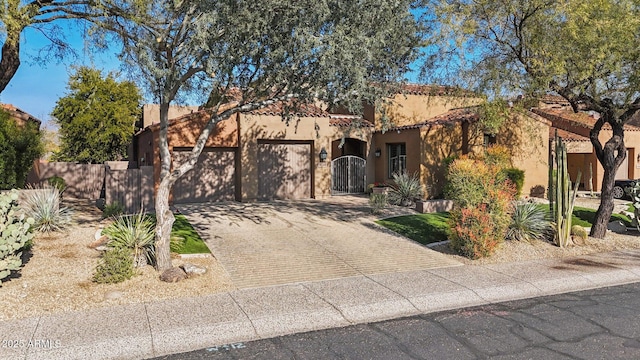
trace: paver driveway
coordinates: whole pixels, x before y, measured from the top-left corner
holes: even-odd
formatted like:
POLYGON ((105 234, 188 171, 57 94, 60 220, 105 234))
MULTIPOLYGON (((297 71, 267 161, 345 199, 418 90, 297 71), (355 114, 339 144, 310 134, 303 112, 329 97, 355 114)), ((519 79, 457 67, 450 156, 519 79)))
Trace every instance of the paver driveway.
POLYGON ((367 199, 359 197, 333 197, 328 200, 280 201, 266 203, 215 203, 179 205, 178 209, 185 215, 207 244, 215 256, 225 268, 238 288, 243 288, 330 279, 342 277, 417 270, 462 265, 450 258, 390 232, 376 225, 366 204, 367 199))

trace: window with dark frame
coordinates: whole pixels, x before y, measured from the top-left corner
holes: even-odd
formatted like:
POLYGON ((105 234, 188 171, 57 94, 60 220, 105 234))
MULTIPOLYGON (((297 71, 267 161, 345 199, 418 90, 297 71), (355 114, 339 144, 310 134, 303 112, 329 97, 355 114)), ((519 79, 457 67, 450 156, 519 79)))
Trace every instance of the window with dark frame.
POLYGON ((485 133, 483 139, 483 146, 486 148, 492 145, 496 144, 497 140, 495 135, 493 135, 485 133))
POLYGON ((405 143, 400 143, 398 144, 387 144, 388 164, 388 178, 392 178, 394 173, 406 173, 406 147, 405 143))

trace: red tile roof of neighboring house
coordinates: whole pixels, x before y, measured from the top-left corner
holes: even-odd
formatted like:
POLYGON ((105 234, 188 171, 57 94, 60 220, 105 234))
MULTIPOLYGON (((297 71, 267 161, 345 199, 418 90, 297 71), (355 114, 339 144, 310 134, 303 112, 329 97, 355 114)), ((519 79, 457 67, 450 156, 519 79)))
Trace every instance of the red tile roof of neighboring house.
POLYGON ((550 127, 549 132, 550 139, 555 137, 556 130, 559 137, 563 139, 564 141, 569 142, 589 142, 590 144, 590 139, 587 137, 568 131, 561 129, 556 128, 554 127, 550 127))
POLYGON ((540 97, 539 96, 539 101, 540 101, 547 104, 556 104, 569 106, 570 105, 569 101, 562 97, 563 96, 547 94, 540 97))
POLYGON ((40 127, 41 121, 32 115, 15 106, 11 104, 0 104, 0 107, 9 113, 13 117, 21 120, 25 122, 27 121, 31 121, 37 124, 38 128, 40 127))
MULTIPOLYGON (((563 127, 561 122, 567 123, 568 125, 590 129, 593 127, 597 119, 584 112, 580 112, 576 113, 570 110, 550 109, 542 109, 536 108, 531 110, 537 114, 551 120, 554 126, 561 128, 563 127)), ((624 131, 640 131, 640 127, 628 124, 624 124, 624 131)), ((611 127, 608 123, 603 126, 602 130, 611 130, 611 127)))

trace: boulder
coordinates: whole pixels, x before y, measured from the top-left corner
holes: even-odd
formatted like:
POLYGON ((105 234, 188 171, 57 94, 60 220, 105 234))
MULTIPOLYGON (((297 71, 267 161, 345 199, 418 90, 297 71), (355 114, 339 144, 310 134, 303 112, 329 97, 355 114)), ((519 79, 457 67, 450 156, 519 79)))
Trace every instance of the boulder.
POLYGON ((184 280, 187 276, 187 275, 183 269, 178 267, 172 267, 172 268, 165 270, 160 276, 160 280, 173 283, 178 282, 184 280))
POLYGON ((180 266, 184 271, 187 275, 189 277, 191 277, 205 274, 207 270, 205 267, 198 266, 190 263, 186 263, 180 266))
POLYGON ((98 238, 87 246, 90 248, 97 249, 98 247, 105 246, 109 242, 109 238, 106 236, 100 236, 102 237, 98 238))

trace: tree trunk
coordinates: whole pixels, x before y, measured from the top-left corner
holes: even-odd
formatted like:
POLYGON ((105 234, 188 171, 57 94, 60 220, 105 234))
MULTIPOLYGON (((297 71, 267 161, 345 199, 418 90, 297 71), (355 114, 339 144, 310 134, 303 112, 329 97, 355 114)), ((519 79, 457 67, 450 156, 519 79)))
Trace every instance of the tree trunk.
POLYGON ((9 39, 5 39, 5 42, 2 47, 2 56, 0 60, 0 94, 4 90, 11 80, 17 71, 20 65, 19 50, 19 39, 16 41, 10 41, 9 39))
POLYGON ((604 169, 604 174, 601 192, 601 201, 595 216, 591 229, 590 236, 601 239, 605 237, 608 223, 614 208, 613 192, 616 170, 614 164, 602 164, 604 169))
POLYGON ((161 272, 172 267, 170 256, 170 239, 172 226, 175 220, 175 218, 169 206, 170 183, 168 178, 163 178, 159 186, 156 198, 156 217, 157 221, 156 228, 156 240, 155 244, 156 264, 156 269, 161 272))

